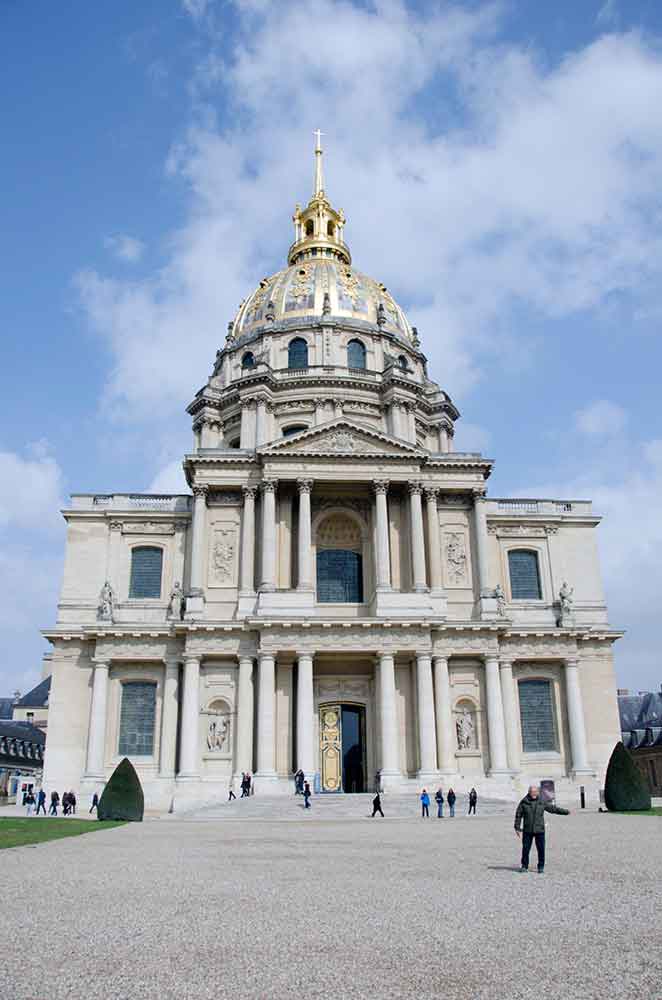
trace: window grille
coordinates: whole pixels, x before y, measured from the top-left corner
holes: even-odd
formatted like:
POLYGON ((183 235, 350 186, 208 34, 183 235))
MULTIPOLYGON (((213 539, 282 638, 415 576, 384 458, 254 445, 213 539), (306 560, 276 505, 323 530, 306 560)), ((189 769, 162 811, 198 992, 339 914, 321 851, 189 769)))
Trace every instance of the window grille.
POLYGON ((333 549, 319 551, 317 557, 317 595, 319 603, 361 603, 363 599, 363 584, 362 557, 360 553, 347 550, 333 549))
POLYGON ((154 730, 156 699, 156 685, 151 682, 131 682, 123 684, 120 716, 119 753, 128 756, 149 756, 153 754, 154 746, 154 730))
POLYGON ((288 350, 288 367, 291 369, 302 369, 308 367, 308 346, 305 340, 301 338, 295 338, 289 343, 288 350))
POLYGON ((552 699, 551 683, 547 680, 521 680, 518 684, 523 752, 528 753, 551 751, 557 751, 557 746, 552 699))
POLYGON ((129 598, 159 598, 161 594, 161 586, 163 551, 160 547, 137 547, 132 550, 129 598))
POLYGON ((538 599, 542 597, 537 553, 531 551, 523 550, 511 550, 508 555, 511 595, 513 600, 524 599, 538 599))

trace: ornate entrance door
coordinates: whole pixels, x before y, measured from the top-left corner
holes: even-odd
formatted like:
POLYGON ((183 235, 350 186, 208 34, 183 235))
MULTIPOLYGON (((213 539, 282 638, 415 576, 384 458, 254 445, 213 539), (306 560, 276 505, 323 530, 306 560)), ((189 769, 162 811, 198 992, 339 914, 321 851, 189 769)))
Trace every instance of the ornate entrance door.
POLYGON ((337 792, 341 790, 342 773, 342 744, 341 721, 341 705, 327 705, 320 708, 320 743, 321 765, 321 786, 323 791, 332 792, 337 792))

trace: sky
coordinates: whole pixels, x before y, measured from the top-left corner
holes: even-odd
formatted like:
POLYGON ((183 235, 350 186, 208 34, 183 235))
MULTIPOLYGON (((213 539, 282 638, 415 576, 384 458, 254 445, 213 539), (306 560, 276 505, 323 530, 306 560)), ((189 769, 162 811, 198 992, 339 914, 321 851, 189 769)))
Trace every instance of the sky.
POLYGON ((39 679, 44 642, 38 630, 53 624, 62 572, 64 525, 59 512, 70 492, 184 491, 180 460, 192 442, 186 405, 205 382, 240 300, 285 262, 294 204, 311 194, 313 129, 324 130, 326 188, 347 216, 346 236, 356 267, 386 283, 419 330, 431 373, 458 404, 457 449, 482 451, 495 460, 489 495, 593 498, 612 627, 628 630, 615 649, 619 684, 637 690, 658 689, 662 679, 657 633, 662 577, 662 432, 660 404, 662 293, 662 5, 651 0, 577 0, 443 3, 414 0, 145 0, 129 4, 0 0, 0 188, 3 193, 0 286, 0 623, 5 647, 0 662, 0 695, 26 689, 39 679))

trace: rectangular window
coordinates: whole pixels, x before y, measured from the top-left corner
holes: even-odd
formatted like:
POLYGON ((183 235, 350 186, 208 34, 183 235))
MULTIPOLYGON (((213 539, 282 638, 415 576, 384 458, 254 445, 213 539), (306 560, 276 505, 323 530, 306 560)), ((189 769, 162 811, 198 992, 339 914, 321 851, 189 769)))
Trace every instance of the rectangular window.
POLYGON ((522 599, 538 599, 542 598, 537 552, 522 550, 511 550, 508 555, 511 595, 513 600, 522 599))
POLYGON ((129 598, 161 598, 161 586, 163 551, 160 547, 149 547, 145 546, 133 548, 131 556, 131 572, 129 594, 129 598))
POLYGON ((523 752, 530 753, 552 751, 557 751, 557 746, 552 699, 552 685, 548 680, 521 680, 518 685, 523 752))
POLYGON ((156 700, 156 685, 152 682, 130 682, 122 685, 119 744, 118 749, 120 754, 130 756, 149 756, 153 754, 154 746, 154 731, 156 700))

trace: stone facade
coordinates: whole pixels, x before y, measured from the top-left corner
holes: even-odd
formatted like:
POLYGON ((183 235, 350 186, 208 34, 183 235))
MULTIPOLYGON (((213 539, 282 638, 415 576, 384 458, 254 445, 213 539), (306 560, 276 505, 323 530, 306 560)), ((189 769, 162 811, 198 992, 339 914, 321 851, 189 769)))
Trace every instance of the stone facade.
MULTIPOLYGON (((157 809, 219 799, 242 771, 253 771, 259 793, 290 791, 293 768, 330 789, 332 756, 346 752, 324 706, 354 706, 360 724, 361 786, 405 789, 440 780, 495 795, 515 796, 533 778, 554 778, 563 795, 577 783, 600 781, 620 729, 611 648, 619 634, 609 626, 594 537, 599 520, 587 501, 491 499, 485 493, 492 462, 480 455, 453 451, 453 426, 459 414, 446 392, 430 380, 417 332, 383 286, 354 270, 343 236, 344 218, 325 198, 317 149, 315 194, 308 207, 295 213, 295 235, 286 270, 264 281, 242 305, 206 384, 190 405, 195 445, 183 461, 192 496, 74 495, 66 512, 68 540, 57 624, 45 632, 53 647, 45 785, 90 791, 101 786, 119 760, 122 705, 127 685, 140 680, 154 686, 148 752, 132 757, 144 785, 147 805, 157 809), (546 749, 532 751, 522 736, 522 682, 545 681, 546 749), (159 550, 160 584, 152 596, 131 596, 137 549, 159 550), (522 599, 513 588, 512 551, 535 555, 537 592, 522 599), (353 571, 351 600, 332 599, 347 583, 340 563, 353 571)), ((337 787, 348 780, 342 756, 337 787)))

